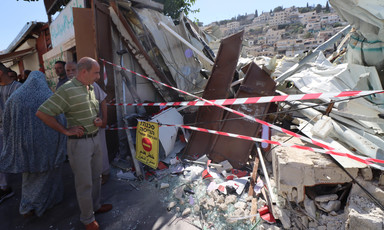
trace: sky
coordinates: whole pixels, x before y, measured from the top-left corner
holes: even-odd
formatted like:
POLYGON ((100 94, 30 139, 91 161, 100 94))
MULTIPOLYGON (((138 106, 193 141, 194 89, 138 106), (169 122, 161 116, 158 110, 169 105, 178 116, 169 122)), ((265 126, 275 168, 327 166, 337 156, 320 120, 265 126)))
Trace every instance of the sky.
MULTIPOLYGON (((198 20, 206 25, 214 21, 218 21, 226 19, 230 19, 239 15, 249 14, 254 13, 256 9, 260 15, 262 11, 267 12, 276 7, 281 6, 285 8, 292 6, 303 7, 307 5, 315 5, 320 4, 325 6, 326 0, 254 0, 196 0, 196 2, 192 9, 200 9, 200 13, 191 14, 187 16, 192 20, 198 20)), ((0 15, 0 27, 1 31, 0 47, 0 51, 6 49, 17 36, 27 22, 31 21, 46 22, 48 21, 43 0, 37 0, 29 2, 22 0, 0 0, 0 8, 2 12, 0 15)))
POLYGON ((252 14, 257 10, 259 15, 263 12, 268 12, 279 6, 286 8, 293 6, 300 7, 305 7, 307 4, 316 6, 317 4, 326 5, 327 0, 260 0, 196 0, 196 2, 193 6, 191 10, 200 9, 200 13, 192 13, 187 16, 192 20, 198 20, 206 25, 210 24, 211 22, 223 20, 230 19, 239 15, 252 14))

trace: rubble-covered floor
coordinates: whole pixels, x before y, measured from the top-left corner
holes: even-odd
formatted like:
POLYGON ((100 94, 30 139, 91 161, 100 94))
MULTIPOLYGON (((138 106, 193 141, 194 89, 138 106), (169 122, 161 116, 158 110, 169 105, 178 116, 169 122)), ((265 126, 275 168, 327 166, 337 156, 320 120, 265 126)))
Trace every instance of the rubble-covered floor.
POLYGON ((244 190, 240 195, 236 194, 222 194, 216 190, 209 192, 207 190, 211 181, 215 181, 220 184, 225 180, 218 178, 209 178, 203 179, 201 175, 205 167, 198 165, 190 165, 186 164, 183 173, 176 175, 169 174, 172 170, 167 169, 163 170, 166 176, 158 176, 162 179, 155 179, 151 185, 155 189, 160 189, 159 194, 163 199, 164 205, 166 205, 171 213, 175 213, 179 217, 183 217, 194 225, 203 229, 256 229, 258 221, 252 223, 249 218, 243 218, 250 215, 251 207, 251 200, 248 196, 248 190, 244 190), (170 185, 168 187, 161 189, 162 185, 170 185))
MULTIPOLYGON (((114 205, 113 211, 103 214, 96 215, 96 219, 99 223, 101 229, 115 230, 146 229, 176 229, 191 230, 198 229, 185 221, 181 218, 177 218, 174 214, 167 212, 165 207, 161 201, 162 197, 158 195, 158 190, 151 186, 146 182, 140 183, 136 182, 132 182, 139 190, 134 189, 128 182, 112 177, 106 184, 102 186, 102 201, 105 203, 110 203, 114 205)), ((80 212, 77 203, 75 194, 73 176, 69 164, 65 162, 63 171, 64 185, 64 200, 58 205, 49 210, 40 218, 32 217, 25 219, 18 212, 21 193, 21 175, 10 175, 10 183, 16 195, 4 201, 0 205, 0 221, 1 225, 0 229, 17 229, 40 230, 44 229, 55 230, 72 230, 85 229, 79 220, 80 212)))

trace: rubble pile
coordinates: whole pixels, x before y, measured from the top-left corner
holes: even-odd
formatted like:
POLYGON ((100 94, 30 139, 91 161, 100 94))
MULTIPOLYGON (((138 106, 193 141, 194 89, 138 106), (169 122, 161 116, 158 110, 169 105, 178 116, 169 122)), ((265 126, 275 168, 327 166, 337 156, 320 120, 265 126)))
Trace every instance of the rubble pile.
MULTIPOLYGON (((323 44, 300 42, 305 52, 298 51, 294 43, 288 53, 295 57, 285 57, 280 54, 273 57, 248 56, 244 48, 245 43, 254 43, 243 38, 246 31, 241 31, 218 40, 212 34, 221 34, 213 26, 204 31, 182 14, 177 21, 163 14, 164 4, 150 0, 92 0, 80 5, 75 1, 45 1, 50 24, 33 23, 24 28, 17 41, 10 45, 14 53, 0 55, 4 58, 12 57, 12 65, 23 67, 21 60, 26 55, 36 51, 40 66, 44 66, 51 86, 55 86, 53 79, 54 63, 59 60, 71 61, 86 56, 99 60, 101 79, 97 81, 107 94, 108 108, 107 140, 110 153, 115 159, 112 163, 114 177, 127 182, 131 189, 140 191, 142 185, 156 192, 169 212, 200 229, 349 229, 384 229, 384 89, 384 4, 377 0, 330 0, 331 7, 349 24, 332 36, 328 33, 323 44), (28 45, 38 36, 37 46, 22 50, 28 45), (50 17, 59 11, 59 15, 52 21, 50 17)), ((265 23, 265 31, 275 32, 280 26, 265 23)), ((270 48, 282 52, 270 37, 262 40, 276 46, 270 48)), ((321 28, 321 23, 308 12, 308 16, 321 28)))
MULTIPOLYGON (((101 25, 108 25, 108 33, 95 35, 97 44, 109 45, 95 51, 103 64, 104 83, 109 92, 116 124, 110 124, 109 130, 115 132, 118 157, 112 164, 119 170, 115 176, 126 181, 134 189, 139 190, 137 184, 145 185, 158 193, 168 211, 189 222, 199 229, 324 229, 383 229, 384 179, 384 104, 383 18, 381 13, 384 6, 376 1, 330 0, 331 4, 342 18, 350 24, 313 50, 291 57, 251 57, 242 52, 244 30, 218 41, 182 15, 176 23, 162 13, 162 4, 150 1, 105 1, 93 9, 102 8, 103 13, 94 17, 104 23, 94 23, 95 31, 104 31, 101 25), (333 46, 335 53, 328 55, 333 46)), ((75 22, 77 38, 85 34, 75 22)), ((75 43, 85 46, 80 39, 75 43)))
MULTIPOLYGON (((200 176, 204 170, 204 166, 194 165, 185 166, 184 171, 178 175, 166 176, 158 180, 151 181, 153 189, 157 189, 164 199, 164 206, 166 206, 168 211, 175 213, 178 217, 185 218, 196 226, 202 229, 251 229, 255 224, 250 221, 251 203, 251 198, 245 193, 238 194, 235 192, 224 194, 216 190, 209 191, 210 184, 213 183, 219 184, 225 182, 224 176, 218 177, 218 173, 211 170, 218 178, 211 178, 204 179, 200 176)), ((156 175, 164 175, 165 171, 173 170, 171 168, 156 172, 156 175)))

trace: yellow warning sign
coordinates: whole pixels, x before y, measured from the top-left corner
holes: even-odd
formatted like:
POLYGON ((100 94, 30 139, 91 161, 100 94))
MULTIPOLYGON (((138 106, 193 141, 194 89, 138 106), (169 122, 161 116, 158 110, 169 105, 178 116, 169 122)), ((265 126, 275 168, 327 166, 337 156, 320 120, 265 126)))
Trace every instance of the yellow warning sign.
POLYGON ((157 123, 143 121, 139 121, 137 126, 136 141, 136 159, 145 164, 155 169, 158 167, 159 155, 159 128, 157 123))

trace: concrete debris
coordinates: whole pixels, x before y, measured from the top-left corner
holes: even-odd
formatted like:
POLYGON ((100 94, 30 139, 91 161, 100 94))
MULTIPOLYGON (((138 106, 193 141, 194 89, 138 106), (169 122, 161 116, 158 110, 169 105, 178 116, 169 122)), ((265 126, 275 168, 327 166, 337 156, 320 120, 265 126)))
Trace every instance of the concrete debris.
POLYGON ((134 173, 130 171, 128 172, 122 172, 121 169, 118 173, 117 171, 117 174, 116 174, 119 179, 132 180, 136 180, 137 178, 134 174, 134 173))
MULTIPOLYGON (((186 18, 181 16, 179 27, 146 4, 136 9, 137 0, 132 5, 120 3, 110 9, 111 18, 114 25, 113 37, 117 45, 122 38, 129 43, 126 49, 133 53, 129 67, 140 66, 146 75, 184 91, 200 95, 208 99, 235 99, 279 95, 284 100, 293 94, 307 94, 304 98, 279 102, 274 100, 263 104, 239 104, 227 105, 232 109, 244 114, 243 119, 236 120, 239 114, 227 112, 218 107, 200 107, 164 108, 160 111, 143 112, 141 108, 124 110, 118 107, 118 119, 140 112, 140 119, 160 123, 180 125, 187 121, 202 122, 201 127, 222 132, 216 136, 206 132, 184 130, 177 127, 161 127, 159 137, 160 141, 159 156, 162 170, 154 170, 134 164, 137 172, 143 169, 151 172, 159 193, 163 198, 168 211, 186 219, 203 229, 249 229, 252 219, 261 220, 260 216, 256 216, 250 211, 266 207, 272 218, 280 219, 276 224, 262 222, 258 229, 382 229, 384 221, 383 205, 384 167, 378 160, 384 160, 384 116, 383 93, 354 98, 345 92, 344 98, 319 95, 347 91, 383 90, 384 68, 381 52, 369 52, 362 47, 381 51, 383 29, 382 16, 376 8, 377 1, 370 0, 363 4, 352 0, 331 0, 337 12, 351 24, 345 27, 313 50, 290 57, 240 57, 245 30, 221 39, 219 52, 215 54, 208 45, 209 37, 186 18), (261 138, 273 141, 256 146, 247 136, 258 137, 262 128, 261 138), (223 132, 238 134, 245 139, 234 139, 223 132), (262 161, 262 171, 254 162, 262 161), (249 117, 255 117, 263 121, 258 123, 249 117), (248 186, 250 171, 252 176, 250 189, 248 186), (347 6, 351 4, 355 6, 351 12, 347 6), (333 45, 336 53, 331 54, 330 50, 333 45), (273 124, 262 127, 264 121, 273 124), (309 100, 308 95, 320 96, 309 100), (356 20, 361 16, 365 21, 356 20)), ((196 99, 189 95, 178 96, 174 91, 152 83, 134 81, 136 90, 152 100, 171 101, 196 99), (146 88, 140 88, 142 83, 146 83, 146 88)), ((118 82, 114 86, 118 101, 132 103, 132 96, 121 86, 124 82, 117 78, 118 82)), ((130 171, 116 174, 121 179, 136 180, 135 174, 130 171)), ((128 131, 118 137, 123 141, 135 133, 128 131)), ((120 143, 120 147, 128 152, 127 143, 120 143)), ((135 98, 141 102, 145 98, 135 98)))
POLYGON ((289 229, 291 226, 290 211, 286 209, 282 208, 280 208, 275 210, 275 215, 281 222, 284 228, 285 229, 289 229))
POLYGON ((370 181, 374 178, 373 177, 372 169, 368 167, 361 169, 360 170, 361 174, 364 180, 369 181, 370 181))
POLYGON ((319 207, 320 205, 320 209, 328 213, 333 211, 337 211, 339 210, 341 205, 341 201, 335 200, 330 200, 332 201, 324 202, 320 202, 319 207))
MULTIPOLYGON (((313 221, 310 221, 308 224, 308 228, 310 229, 314 229, 318 227, 317 223, 313 221)), ((286 227, 285 229, 287 229, 286 227)))
POLYGON ((305 209, 311 217, 316 217, 316 206, 314 201, 310 199, 306 196, 305 195, 304 206, 305 209))
POLYGON ((238 209, 245 210, 247 206, 247 203, 243 202, 240 201, 240 202, 235 203, 234 207, 238 209))
POLYGON ((332 216, 337 216, 338 215, 335 211, 331 211, 329 214, 332 216))
MULTIPOLYGON (((318 154, 311 151, 278 146, 272 150, 273 156, 273 162, 272 160, 274 174, 277 186, 277 190, 279 195, 287 194, 290 201, 299 201, 300 202, 304 200, 305 187, 323 183, 327 184, 331 183, 338 184, 342 184, 353 180, 326 155, 318 154)), ((298 138, 291 138, 287 135, 279 133, 271 136, 273 141, 283 142, 294 145, 307 145, 298 138)), ((359 170, 360 169, 351 167, 346 170, 354 177, 357 177, 359 170)))
POLYGON ((160 188, 163 189, 170 187, 169 186, 169 184, 167 183, 161 183, 160 188))
POLYGON ((174 202, 170 202, 167 208, 168 211, 172 210, 172 208, 176 206, 177 203, 173 201, 174 202))
POLYGON ((182 213, 182 215, 183 217, 189 215, 191 213, 191 209, 190 208, 186 208, 182 213))
POLYGON ((236 202, 237 198, 235 195, 230 195, 226 197, 225 202, 226 205, 230 204, 234 204, 236 202))
POLYGON ((379 184, 380 186, 384 186, 384 172, 382 172, 379 179, 379 184))
MULTIPOLYGON (((108 79, 98 81, 107 91, 108 100, 113 98, 118 106, 112 113, 118 128, 136 126, 138 120, 160 124, 157 140, 138 152, 156 160, 155 165, 147 165, 134 156, 141 143, 144 148, 144 138, 134 145, 135 131, 127 129, 116 134, 118 157, 110 164, 120 169, 115 176, 140 190, 129 181, 145 179, 139 183, 148 183, 163 199, 164 205, 169 212, 185 219, 202 229, 253 229, 262 221, 258 229, 384 229, 384 223, 384 102, 383 86, 384 80, 384 37, 383 2, 376 0, 330 0, 333 13, 347 21, 343 29, 334 30, 320 40, 324 20, 331 20, 320 14, 314 14, 314 10, 305 14, 307 27, 315 23, 319 26, 304 37, 317 31, 319 37, 288 41, 303 44, 302 50, 293 45, 282 52, 277 45, 273 48, 280 54, 273 57, 254 57, 242 52, 244 36, 257 32, 260 28, 250 29, 236 21, 232 24, 244 28, 220 40, 219 50, 215 53, 210 46, 211 37, 182 15, 177 26, 168 16, 162 15, 163 4, 151 1, 99 1, 92 8, 94 20, 104 18, 108 23, 91 22, 94 31, 109 31, 101 36, 97 32, 89 44, 109 42, 105 49, 99 47, 90 53, 112 62, 118 60, 125 66, 105 65, 103 70, 108 79), (200 108, 188 101, 201 100, 200 96, 219 104, 207 106, 204 101, 198 101, 200 108), (149 77, 129 79, 136 70, 149 77), (280 220, 272 224, 260 212, 266 209, 271 221, 280 220), (98 5, 102 5, 103 18, 96 15, 98 5), (124 106, 147 101, 149 106, 124 106), (196 122, 200 130, 182 125, 196 122), (161 107, 149 105, 153 102, 165 102, 161 107), (291 53, 293 57, 282 57, 281 53, 291 53), (255 138, 262 138, 261 145, 255 143, 255 138), (374 89, 375 93, 359 94, 374 89), (308 43, 317 45, 304 47, 308 43), (102 25, 111 26, 107 30, 102 25)), ((60 44, 74 44, 64 50, 58 45, 47 55, 46 65, 59 57, 58 49, 72 61, 76 44, 81 44, 74 38, 60 44)), ((267 24, 261 30, 279 33, 277 25, 267 24)), ((296 11, 295 17, 299 18, 298 10, 294 7, 283 11, 284 16, 296 11)), ((260 40, 257 36, 246 42, 253 43, 260 40)), ((263 51, 270 44, 258 44, 263 51)), ((281 13, 262 13, 267 17, 281 13)), ((271 43, 269 36, 263 43, 271 43)))
POLYGON ((324 202, 333 201, 338 199, 338 195, 336 194, 327 194, 329 195, 325 195, 317 196, 315 199, 316 202, 324 202))
POLYGON ((346 228, 355 230, 360 229, 383 229, 384 225, 383 226, 384 220, 384 214, 383 210, 379 209, 371 201, 364 197, 358 196, 351 196, 349 199, 348 206, 346 209, 346 213, 348 217, 346 225, 346 228))

